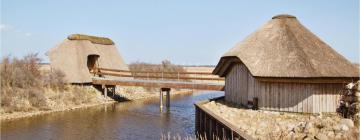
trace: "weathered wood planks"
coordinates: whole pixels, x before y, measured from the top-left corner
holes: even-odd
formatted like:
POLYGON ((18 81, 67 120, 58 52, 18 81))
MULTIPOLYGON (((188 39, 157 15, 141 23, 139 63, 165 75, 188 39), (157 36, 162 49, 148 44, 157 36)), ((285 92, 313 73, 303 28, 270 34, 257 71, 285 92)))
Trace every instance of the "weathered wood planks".
POLYGON ((244 65, 240 63, 233 65, 233 66, 226 76, 225 81, 225 100, 237 104, 247 105, 247 101, 251 101, 254 97, 258 98, 258 105, 260 109, 268 110, 292 112, 319 113, 317 112, 335 112, 339 101, 340 93, 344 88, 344 84, 339 82, 341 81, 333 79, 326 83, 318 83, 324 80, 315 79, 311 82, 305 84, 304 79, 297 82, 296 81, 288 82, 290 79, 284 81, 278 80, 272 81, 268 79, 266 80, 253 77, 244 65))

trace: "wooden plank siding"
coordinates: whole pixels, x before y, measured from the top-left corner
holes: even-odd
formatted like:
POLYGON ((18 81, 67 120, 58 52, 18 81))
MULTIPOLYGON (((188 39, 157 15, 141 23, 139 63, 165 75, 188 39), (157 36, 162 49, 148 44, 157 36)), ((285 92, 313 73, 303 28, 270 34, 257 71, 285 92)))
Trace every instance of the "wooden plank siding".
POLYGON ((225 100, 233 103, 245 105, 255 97, 257 97, 259 102, 258 103, 259 108, 265 110, 283 111, 290 112, 303 112, 307 113, 330 112, 335 112, 339 102, 340 96, 340 92, 344 89, 344 84, 340 83, 325 83, 283 82, 260 81, 253 77, 248 70, 243 64, 239 63, 234 65, 226 76, 225 81, 225 100))

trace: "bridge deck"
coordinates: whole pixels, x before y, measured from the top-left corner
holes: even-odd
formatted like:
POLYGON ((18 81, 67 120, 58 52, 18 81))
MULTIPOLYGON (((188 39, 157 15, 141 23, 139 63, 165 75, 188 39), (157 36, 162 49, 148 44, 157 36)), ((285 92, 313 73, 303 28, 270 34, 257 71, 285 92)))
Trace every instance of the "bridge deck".
POLYGON ((214 90, 223 91, 224 88, 224 84, 207 83, 197 82, 176 81, 153 80, 130 79, 122 78, 107 78, 95 77, 91 79, 93 84, 98 85, 111 85, 130 86, 140 86, 144 87, 163 88, 168 88, 187 89, 210 90, 214 90))

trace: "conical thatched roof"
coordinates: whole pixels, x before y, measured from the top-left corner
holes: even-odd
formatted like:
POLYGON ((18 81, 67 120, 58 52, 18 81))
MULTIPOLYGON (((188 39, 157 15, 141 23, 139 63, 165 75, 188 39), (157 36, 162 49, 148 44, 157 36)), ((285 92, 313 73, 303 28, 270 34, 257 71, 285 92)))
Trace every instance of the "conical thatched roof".
POLYGON ((65 73, 65 79, 70 83, 87 83, 92 82, 92 73, 91 75, 87 66, 87 60, 89 55, 98 55, 100 56, 98 60, 99 67, 124 70, 128 70, 128 67, 124 61, 116 46, 112 45, 104 45, 110 42, 102 43, 95 40, 99 40, 97 39, 104 40, 111 40, 107 38, 98 37, 83 35, 77 36, 79 35, 71 35, 57 46, 53 48, 48 52, 52 68, 60 70, 65 73))
POLYGON ((297 77, 301 78, 316 77, 359 77, 359 72, 355 66, 335 51, 328 45, 306 28, 298 21, 296 17, 289 15, 276 15, 269 22, 253 33, 249 35, 246 39, 241 42, 224 54, 213 72, 215 74, 222 76, 224 76, 231 66, 230 63, 235 61, 242 62, 248 69, 253 76, 258 77, 297 77))

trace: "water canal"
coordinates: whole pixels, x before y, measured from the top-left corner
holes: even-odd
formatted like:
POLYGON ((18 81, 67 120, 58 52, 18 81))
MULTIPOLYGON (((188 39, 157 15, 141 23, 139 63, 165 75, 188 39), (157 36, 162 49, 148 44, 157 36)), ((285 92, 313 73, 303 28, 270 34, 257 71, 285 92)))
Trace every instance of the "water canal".
POLYGON ((159 99, 157 98, 147 99, 136 101, 123 102, 114 104, 57 113, 19 120, 11 122, 5 122, 1 124, 1 140, 43 140, 56 139, 77 140, 100 139, 160 139, 162 134, 166 134, 186 136, 194 136, 194 130, 195 110, 193 104, 197 101, 222 96, 224 92, 201 92, 199 93, 194 93, 175 95, 171 97, 171 106, 169 110, 164 109, 161 113, 159 106, 159 99))

